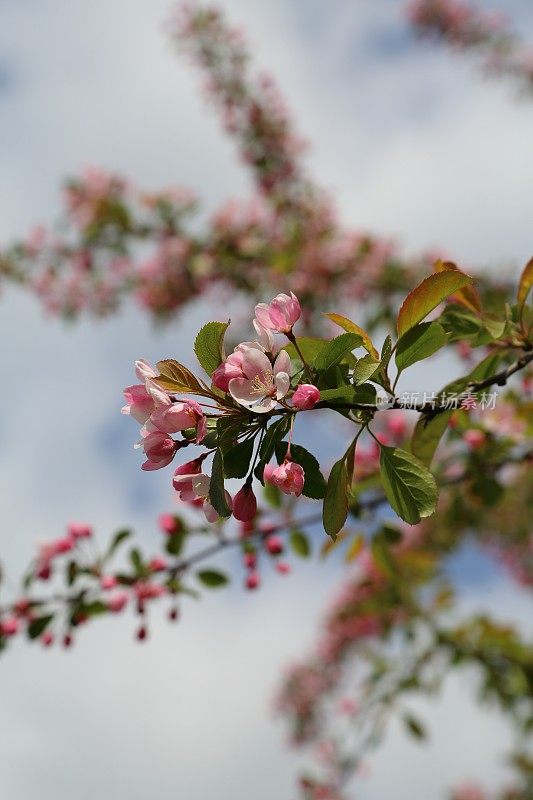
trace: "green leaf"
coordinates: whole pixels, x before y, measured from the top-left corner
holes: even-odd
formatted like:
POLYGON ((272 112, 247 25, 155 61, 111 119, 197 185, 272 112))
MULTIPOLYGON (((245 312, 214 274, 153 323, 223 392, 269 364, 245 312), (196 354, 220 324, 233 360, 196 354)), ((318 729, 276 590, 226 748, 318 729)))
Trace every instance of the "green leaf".
POLYGON ((131 536, 132 532, 128 529, 123 529, 116 532, 110 544, 104 557, 104 562, 111 558, 119 547, 125 540, 131 536))
POLYGON ((500 318, 494 315, 487 314, 483 318, 483 325, 486 331, 490 334, 491 338, 497 340, 502 336, 506 327, 507 321, 505 318, 500 318))
POLYGON ((406 298, 399 312, 397 322, 397 330, 400 337, 422 320, 433 310, 450 295, 468 285, 474 283, 472 278, 458 270, 447 270, 434 273, 422 281, 406 298))
POLYGON ((412 435, 411 444, 411 451, 418 459, 428 467, 430 466, 434 455, 440 441, 445 432, 454 410, 439 413, 432 417, 423 414, 419 417, 412 435))
POLYGON ((130 561, 136 573, 141 573, 143 570, 143 563, 140 551, 134 547, 129 554, 130 561))
POLYGON ((165 548, 168 553, 173 556, 179 556, 182 551, 185 538, 185 533, 182 531, 178 531, 168 536, 166 541, 165 548))
POLYGON ((406 728, 410 735, 419 740, 423 740, 427 738, 427 734, 425 729, 421 722, 410 714, 406 714, 403 718, 403 721, 406 728))
POLYGON ((398 448, 381 446, 380 459, 381 475, 384 488, 387 498, 392 508, 402 519, 410 524, 416 524, 423 518, 429 516, 434 513, 438 497, 437 485, 433 476, 422 462, 411 454, 398 448))
POLYGON ((225 497, 224 476, 224 464, 222 452, 217 448, 214 456, 209 491, 209 499, 213 507, 220 517, 227 518, 231 515, 231 510, 228 505, 225 497))
POLYGON ((84 614, 90 617, 102 615, 108 613, 109 610, 107 605, 104 602, 97 600, 81 605, 79 610, 84 614))
POLYGON ((333 404, 337 401, 337 402, 345 404, 354 402, 355 393, 354 386, 347 385, 332 389, 325 389, 320 391, 320 402, 325 402, 333 404))
POLYGON ((263 495, 266 502, 269 506, 273 508, 278 509, 282 506, 282 500, 281 493, 280 489, 276 486, 270 483, 266 483, 264 486, 263 495))
POLYGON ((290 532, 289 541, 290 546, 295 554, 303 558, 308 558, 311 553, 310 543, 308 538, 301 530, 294 530, 290 532))
MULTIPOLYGON (((301 353, 308 363, 312 363, 328 343, 326 340, 312 337, 299 337, 296 340, 301 353)), ((296 350, 295 345, 291 343, 284 346, 284 349, 288 352, 291 359, 299 359, 300 357, 296 350)))
POLYGON ((445 308, 439 318, 439 322, 449 336, 448 341, 451 342, 462 340, 467 340, 471 341, 477 337, 482 329, 482 322, 478 315, 471 310, 452 304, 445 308))
POLYGON ((530 291, 533 286, 533 257, 523 270, 520 280, 517 298, 518 304, 518 312, 521 319, 522 317, 525 304, 530 291))
POLYGON ((345 333, 335 338, 328 343, 314 360, 313 365, 318 371, 325 371, 339 364, 345 357, 362 344, 362 339, 360 335, 351 333, 345 333))
POLYGON ((218 445, 224 449, 233 444, 243 427, 244 417, 242 414, 220 415, 216 421, 217 439, 218 445))
POLYGON ((252 456, 254 445, 254 440, 250 438, 231 447, 224 452, 224 473, 227 478, 241 478, 246 477, 252 456))
POLYGON ((166 390, 175 393, 187 393, 198 394, 204 396, 210 396, 210 391, 203 387, 190 370, 182 365, 174 359, 166 359, 156 363, 160 373, 157 377, 153 379, 157 385, 166 390))
POLYGON ((377 360, 379 359, 379 355, 373 343, 369 334, 363 329, 344 316, 334 313, 327 313, 324 315, 346 331, 361 336, 362 341, 362 345, 373 358, 377 360))
POLYGON ((30 639, 34 639, 39 637, 43 633, 47 627, 52 621, 54 619, 54 615, 45 615, 45 616, 34 618, 29 624, 27 630, 27 634, 30 639))
POLYGON ((197 572, 196 574, 199 581, 208 588, 218 588, 227 585, 229 581, 226 575, 216 570, 210 569, 206 569, 197 572))
POLYGON ((73 560, 68 562, 66 569, 66 581, 68 586, 72 586, 75 582, 79 574, 79 568, 77 562, 73 560))
POLYGON ((448 338, 444 330, 440 324, 436 322, 428 322, 418 324, 412 328, 399 339, 397 347, 395 359, 398 370, 402 371, 417 362, 427 358, 446 345, 448 338))
POLYGON ((346 520, 348 513, 348 475, 345 460, 345 455, 339 461, 335 463, 329 475, 323 507, 323 522, 326 533, 335 541, 346 520))
POLYGON ((196 337, 194 344, 194 350, 200 364, 210 377, 224 359, 223 343, 225 333, 229 325, 229 320, 227 323, 217 322, 210 322, 203 326, 196 337))
MULTIPOLYGON (((304 480, 303 495, 312 499, 323 499, 326 491, 326 482, 320 470, 320 466, 316 458, 301 445, 291 444, 290 452, 292 460, 301 466, 304 470, 305 475, 304 480)), ((286 455, 287 449, 286 443, 278 442, 275 451, 278 464, 282 463, 286 455)))
POLYGON ((262 441, 260 449, 260 459, 263 464, 268 463, 274 454, 277 443, 281 441, 290 429, 291 421, 291 416, 287 413, 269 427, 262 441))
POLYGON ((380 360, 374 359, 372 355, 369 354, 358 360, 356 366, 354 367, 353 374, 354 382, 358 385, 364 383, 373 376, 376 371, 380 368, 381 364, 380 360))

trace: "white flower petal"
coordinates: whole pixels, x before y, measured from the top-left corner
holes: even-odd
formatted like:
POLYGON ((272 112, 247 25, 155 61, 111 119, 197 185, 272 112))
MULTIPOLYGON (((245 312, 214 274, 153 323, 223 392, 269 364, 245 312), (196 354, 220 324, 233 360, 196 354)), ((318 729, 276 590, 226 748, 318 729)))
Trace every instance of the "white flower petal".
POLYGON ((285 372, 279 372, 276 374, 275 381, 277 389, 276 396, 278 400, 284 397, 287 393, 289 389, 290 384, 290 380, 289 375, 285 372))
POLYGON ((272 366, 267 356, 260 349, 252 348, 244 352, 242 370, 247 379, 251 379, 263 375, 272 371, 272 366))
POLYGON ((290 374, 291 368, 291 361, 289 355, 286 350, 281 350, 276 358, 273 368, 274 375, 280 372, 290 374))

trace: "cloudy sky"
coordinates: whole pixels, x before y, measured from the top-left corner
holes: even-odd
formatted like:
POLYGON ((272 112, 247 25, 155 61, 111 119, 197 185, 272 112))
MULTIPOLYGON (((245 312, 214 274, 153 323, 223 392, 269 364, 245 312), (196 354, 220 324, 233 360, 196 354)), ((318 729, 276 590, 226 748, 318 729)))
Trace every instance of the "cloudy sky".
MULTIPOLYGON (((0 664, 0 795, 9 800, 144 800, 148 794, 192 800, 291 800, 297 759, 283 748, 284 731, 271 715, 270 703, 281 669, 309 647, 322 606, 338 576, 337 571, 310 564, 298 567, 292 579, 270 578, 264 590, 250 597, 237 588, 189 607, 178 627, 156 624, 149 647, 133 644, 131 625, 105 622, 85 631, 72 652, 46 652, 20 644, 0 664)), ((507 83, 485 83, 468 62, 413 40, 405 29, 399 0, 306 0, 225 0, 221 4, 250 34, 258 62, 280 80, 302 131, 313 144, 308 160, 313 176, 331 190, 346 223, 397 236, 408 252, 443 245, 465 266, 517 271, 531 254, 531 148, 533 109, 507 83)), ((124 172, 149 189, 178 182, 198 190, 210 210, 227 196, 243 194, 250 186, 233 150, 199 96, 196 76, 177 58, 162 33, 168 0, 0 0, 0 243, 55 217, 60 179, 91 163, 124 172)), ((113 320, 69 326, 45 318, 33 300, 9 288, 0 299, 0 372, 5 376, 0 418, 1 555, 8 574, 14 578, 30 556, 35 539, 59 534, 68 518, 88 519, 105 535, 125 523, 136 527, 146 547, 157 549, 154 515, 169 504, 168 474, 141 475, 132 449, 136 428, 118 414, 121 387, 129 383, 133 358, 175 356, 190 362, 191 341, 210 310, 198 305, 165 330, 155 330, 133 306, 113 320)), ((434 734, 424 750, 406 742, 394 727, 383 751, 371 760, 373 773, 357 795, 368 800, 424 800, 443 797, 443 788, 463 778, 484 774, 489 785, 504 775, 499 753, 511 742, 497 715, 473 710, 474 676, 451 683, 441 702, 424 710, 434 734)), ((526 621, 528 599, 486 565, 464 588, 464 608, 491 608, 499 618, 526 621)), ((526 36, 533 40, 533 10, 529 0, 506 0, 505 10, 526 36)))

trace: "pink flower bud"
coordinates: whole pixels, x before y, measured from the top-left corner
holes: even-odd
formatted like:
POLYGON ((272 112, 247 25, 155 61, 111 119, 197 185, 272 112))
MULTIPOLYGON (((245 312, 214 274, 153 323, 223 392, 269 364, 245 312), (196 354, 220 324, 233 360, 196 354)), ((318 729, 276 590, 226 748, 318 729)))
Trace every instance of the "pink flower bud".
POLYGON ((206 456, 202 456, 194 460, 184 463, 175 470, 173 481, 173 487, 178 493, 181 500, 187 502, 195 500, 198 496, 193 488, 193 479, 200 474, 203 461, 206 456))
POLYGON ((218 388, 227 393, 229 386, 229 381, 234 378, 241 378, 245 377, 242 369, 243 357, 243 353, 239 351, 235 351, 213 372, 212 379, 212 383, 218 388))
POLYGON ((244 566, 249 570, 254 570, 257 564, 257 555, 254 551, 245 553, 243 558, 244 566))
POLYGON ((128 387, 124 389, 123 393, 127 404, 121 409, 121 413, 127 415, 131 415, 138 423, 143 424, 147 421, 155 407, 153 399, 144 386, 139 384, 128 387))
POLYGON ((129 595, 125 592, 118 592, 106 599, 106 603, 107 607, 110 611, 114 613, 118 613, 124 609, 127 604, 129 600, 129 595))
POLYGON ((93 530, 91 526, 85 523, 70 522, 67 529, 68 535, 70 537, 74 540, 86 538, 90 538, 93 534, 93 530))
POLYGON ((147 433, 140 444, 142 447, 148 459, 140 466, 144 471, 150 471, 162 468, 171 463, 178 448, 178 443, 167 434, 163 432, 155 432, 151 433, 147 433))
POLYGON ((118 582, 116 577, 112 575, 104 576, 100 579, 100 586, 104 591, 112 589, 116 587, 118 582))
POLYGON ((284 544, 282 540, 279 536, 271 535, 265 539, 265 546, 269 554, 274 556, 279 555, 284 552, 284 544))
POLYGON ((252 572, 246 577, 245 585, 248 590, 254 590, 258 588, 260 584, 260 575, 256 572, 252 572))
POLYGON ((49 631, 45 631, 41 636, 40 638, 41 644, 45 647, 50 647, 54 642, 54 637, 53 633, 49 631))
POLYGON ((292 405, 299 410, 309 410, 313 408, 320 399, 320 392, 313 384, 300 384, 298 387, 292 398, 292 405))
POLYGON ((290 296, 286 294, 279 294, 268 304, 263 303, 256 305, 255 310, 256 319, 261 326, 266 329, 283 333, 287 333, 291 331, 296 321, 300 318, 301 310, 299 302, 296 296, 291 292, 290 296))
POLYGON ((463 439, 471 448, 476 449, 480 447, 484 444, 486 438, 485 433, 481 431, 476 429, 471 429, 466 431, 463 435, 463 439))
POLYGON ((174 433, 192 428, 197 429, 196 441, 200 443, 205 436, 206 430, 206 420, 201 407, 195 400, 187 400, 186 401, 166 404, 158 407, 152 413, 150 417, 150 423, 161 432, 168 433, 174 433))
POLYGON ((269 482, 276 486, 286 494, 294 494, 299 497, 303 490, 305 478, 305 474, 303 468, 299 464, 287 459, 280 465, 272 470, 265 467, 264 476, 264 480, 269 482))
POLYGON ((291 571, 291 565, 286 562, 282 561, 278 561, 276 564, 276 571, 280 574, 285 575, 290 573, 291 571))
POLYGON ((161 514, 158 519, 158 524, 161 531, 169 535, 172 535, 181 531, 182 527, 181 520, 177 517, 171 514, 161 514))
POLYGON ((16 617, 9 617, 0 621, 0 634, 6 637, 11 637, 16 635, 19 629, 19 622, 16 617))
POLYGON ((147 637, 147 628, 144 626, 140 626, 136 633, 136 637, 138 641, 144 641, 147 637))
POLYGON ((150 560, 149 565, 149 569, 153 572, 159 572, 164 571, 167 567, 167 563, 165 559, 161 557, 155 557, 150 560))
POLYGON ((233 516, 238 520, 244 522, 250 521, 256 516, 257 510, 257 501, 252 488, 249 484, 245 484, 234 497, 233 502, 233 516))

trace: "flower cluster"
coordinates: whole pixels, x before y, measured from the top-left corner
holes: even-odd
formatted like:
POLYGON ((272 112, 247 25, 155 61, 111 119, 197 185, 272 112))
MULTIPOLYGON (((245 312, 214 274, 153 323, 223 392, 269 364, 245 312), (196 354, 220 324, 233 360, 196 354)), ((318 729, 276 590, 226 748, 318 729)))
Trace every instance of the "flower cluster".
MULTIPOLYGON (((320 393, 315 385, 292 379, 292 364, 288 351, 275 342, 275 334, 282 334, 290 341, 294 341, 293 328, 302 312, 296 295, 279 294, 270 304, 257 304, 254 322, 257 340, 241 343, 211 374, 212 386, 220 391, 215 395, 206 387, 201 393, 217 402, 215 406, 177 397, 174 393, 162 387, 158 373, 144 359, 135 362, 135 373, 140 382, 124 389, 126 404, 122 409, 123 414, 129 415, 142 425, 140 442, 136 445, 147 457, 141 469, 151 471, 165 467, 171 463, 179 449, 194 444, 202 445, 208 434, 208 422, 216 423, 240 407, 260 417, 269 414, 280 405, 289 413, 312 409, 320 399, 320 393), (207 408, 214 408, 220 414, 208 414, 207 408), (176 440, 171 434, 182 433, 182 439, 176 440)), ((211 477, 201 470, 209 451, 177 467, 172 483, 181 501, 202 507, 209 522, 215 522, 221 517, 210 501, 211 477)), ((284 493, 301 496, 305 481, 305 469, 293 460, 289 440, 284 458, 277 467, 264 461, 260 478, 276 487, 284 493)), ((233 498, 224 490, 224 501, 236 520, 246 522, 253 520, 257 512, 257 502, 252 486, 252 469, 245 483, 233 498)), ((261 429, 250 432, 255 436, 261 429)))
POLYGON ((525 88, 530 92, 533 88, 533 54, 530 47, 525 46, 508 28, 506 19, 503 14, 482 10, 466 0, 412 0, 408 7, 408 14, 412 24, 419 33, 439 38, 460 49, 474 49, 484 55, 486 69, 490 74, 508 75, 521 81, 525 88))

